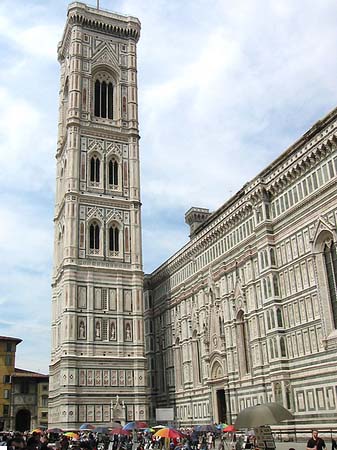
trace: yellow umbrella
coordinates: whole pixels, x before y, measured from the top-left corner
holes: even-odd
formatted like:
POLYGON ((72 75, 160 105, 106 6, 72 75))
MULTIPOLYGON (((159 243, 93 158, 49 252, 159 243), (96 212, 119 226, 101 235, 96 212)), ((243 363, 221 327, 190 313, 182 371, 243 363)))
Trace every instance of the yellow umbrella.
POLYGON ((156 437, 161 437, 173 439, 174 438, 180 438, 184 437, 182 433, 174 428, 167 427, 159 430, 153 435, 156 437))
POLYGON ((32 433, 42 433, 42 430, 39 428, 35 428, 37 429, 32 430, 32 433))
POLYGON ((63 434, 69 438, 74 439, 79 439, 79 435, 77 433, 71 432, 67 432, 63 434))

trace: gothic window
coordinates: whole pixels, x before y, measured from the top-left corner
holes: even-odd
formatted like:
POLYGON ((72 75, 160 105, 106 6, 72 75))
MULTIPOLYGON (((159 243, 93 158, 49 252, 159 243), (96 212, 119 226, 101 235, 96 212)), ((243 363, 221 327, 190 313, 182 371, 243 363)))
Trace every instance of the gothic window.
POLYGON ((327 278, 330 297, 331 307, 332 307, 333 319, 335 328, 337 328, 337 294, 336 290, 337 276, 337 262, 336 245, 332 240, 330 244, 331 245, 325 244, 323 252, 326 269, 327 278))
POLYGON ((282 387, 280 383, 275 383, 274 387, 275 397, 275 402, 278 403, 282 404, 283 403, 282 398, 282 387))
POLYGON ((291 396, 291 388, 289 383, 287 383, 286 386, 286 405, 287 409, 291 409, 291 399, 292 401, 291 396))
POLYGON ((119 243, 120 236, 120 232, 118 227, 116 224, 112 224, 109 228, 109 248, 110 256, 117 256, 120 250, 120 241, 119 243))
POLYGON ((113 119, 113 84, 111 78, 107 74, 103 74, 97 78, 94 85, 94 115, 97 117, 104 118, 113 119))
POLYGON ((280 308, 277 308, 277 312, 276 310, 277 316, 277 323, 278 327, 283 327, 283 325, 282 312, 280 308))
POLYGON ((278 348, 276 338, 274 338, 273 341, 274 348, 275 354, 275 358, 278 358, 279 352, 278 353, 278 348))
POLYGON ((267 280, 268 293, 268 297, 269 299, 272 295, 272 293, 271 284, 270 277, 268 277, 267 280))
POLYGON ((266 279, 263 279, 263 286, 264 298, 266 299, 268 298, 267 285, 266 279))
POLYGON ((273 282, 274 294, 275 296, 279 296, 280 295, 279 288, 278 277, 275 273, 273 276, 273 282))
POLYGON ((270 250, 270 257, 271 265, 276 265, 276 262, 275 251, 272 247, 270 250))
POLYGON ((201 383, 202 376, 201 371, 200 347, 198 337, 196 329, 193 333, 192 349, 193 359, 193 363, 192 361, 193 367, 193 372, 197 383, 201 383))
POLYGON ((100 181, 100 172, 101 162, 99 156, 95 153, 90 159, 90 184, 97 186, 99 185, 100 181))
POLYGON ((285 357, 287 356, 286 351, 286 346, 284 337, 281 337, 280 339, 280 343, 281 357, 285 357))
POLYGON ((119 183, 118 164, 117 160, 113 158, 109 161, 108 168, 108 180, 109 188, 112 189, 117 187, 119 183))
POLYGON ((89 248, 91 253, 97 254, 99 253, 100 245, 100 227, 99 225, 96 221, 92 223, 91 224, 89 228, 89 248))
POLYGON ((249 352, 247 334, 247 324, 244 320, 244 314, 242 310, 238 312, 237 321, 237 341, 239 344, 238 354, 239 358, 239 364, 241 376, 248 374, 250 367, 249 352))

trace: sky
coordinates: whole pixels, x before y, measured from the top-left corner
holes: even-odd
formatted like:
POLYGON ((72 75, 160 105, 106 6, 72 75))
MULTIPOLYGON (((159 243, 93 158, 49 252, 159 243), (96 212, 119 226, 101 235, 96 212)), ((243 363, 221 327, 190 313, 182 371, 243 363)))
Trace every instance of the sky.
MULTIPOLYGON (((317 121, 337 106, 337 1, 331 0, 235 0, 100 0, 101 8, 135 16, 142 21, 141 38, 138 45, 138 65, 144 271, 150 273, 188 241, 189 229, 184 222, 184 214, 191 206, 204 207, 215 210, 311 127, 317 121)), ((68 2, 64 0, 0 0, 0 335, 20 337, 23 341, 17 348, 16 367, 48 373, 50 349, 51 281, 53 242, 53 216, 55 185, 55 160, 59 80, 59 67, 56 54, 57 43, 62 36, 68 2)))

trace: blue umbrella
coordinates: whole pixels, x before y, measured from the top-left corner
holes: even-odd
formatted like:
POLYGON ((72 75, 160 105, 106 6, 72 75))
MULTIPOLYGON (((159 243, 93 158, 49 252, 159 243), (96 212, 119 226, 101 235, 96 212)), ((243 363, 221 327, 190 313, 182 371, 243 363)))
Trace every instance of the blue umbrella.
POLYGON ((82 431, 91 431, 96 427, 88 423, 85 423, 81 425, 79 429, 82 431))
POLYGON ((132 430, 149 428, 149 426, 146 422, 140 421, 134 421, 126 424, 123 428, 123 429, 128 431, 132 430))

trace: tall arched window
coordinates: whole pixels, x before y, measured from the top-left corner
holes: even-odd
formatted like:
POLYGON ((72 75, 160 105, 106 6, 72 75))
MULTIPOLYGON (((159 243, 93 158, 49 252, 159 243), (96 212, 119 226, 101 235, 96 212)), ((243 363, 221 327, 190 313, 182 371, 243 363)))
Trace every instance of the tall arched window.
POLYGON ((334 325, 337 329, 337 293, 336 289, 337 277, 337 262, 336 245, 332 240, 329 245, 325 244, 323 252, 326 269, 330 298, 333 315, 334 325))
POLYGON ((98 253, 100 248, 100 227, 98 223, 94 222, 90 225, 89 230, 89 248, 92 253, 98 253))
POLYGON ((283 327, 283 325, 282 312, 280 308, 277 308, 276 312, 277 314, 277 323, 278 327, 283 327))
POLYGON ((119 179, 118 174, 118 162, 113 158, 109 161, 108 170, 108 178, 109 188, 114 188, 118 186, 119 179))
POLYGON ((96 117, 106 118, 113 119, 113 86, 112 81, 109 80, 109 76, 107 74, 103 74, 98 78, 96 79, 94 89, 94 113, 96 117))
POLYGON ((196 383, 201 383, 202 376, 201 371, 201 364, 200 351, 198 335, 196 330, 194 330, 193 334, 192 347, 192 351, 193 359, 192 363, 193 369, 193 375, 194 373, 196 383))
POLYGON ((99 156, 95 154, 90 159, 90 183, 96 185, 98 185, 100 182, 100 160, 99 156))
POLYGON ((237 333, 237 339, 238 349, 239 363, 241 375, 245 375, 249 372, 250 368, 249 351, 248 346, 247 331, 246 327, 247 325, 244 320, 244 313, 241 309, 238 314, 237 319, 237 326, 238 324, 237 333))
POLYGON ((284 337, 281 337, 280 339, 280 343, 281 357, 285 357, 287 356, 286 351, 286 346, 284 337))
POLYGON ((275 383, 274 387, 275 397, 275 402, 278 403, 282 404, 283 403, 282 394, 282 387, 280 383, 275 383))
POLYGON ((120 247, 119 238, 120 234, 118 226, 116 224, 112 224, 109 228, 109 251, 111 256, 113 256, 119 253, 120 247))
POLYGON ((278 278, 277 274, 273 274, 273 282, 274 294, 275 296, 279 296, 280 295, 279 290, 279 285, 278 278))

